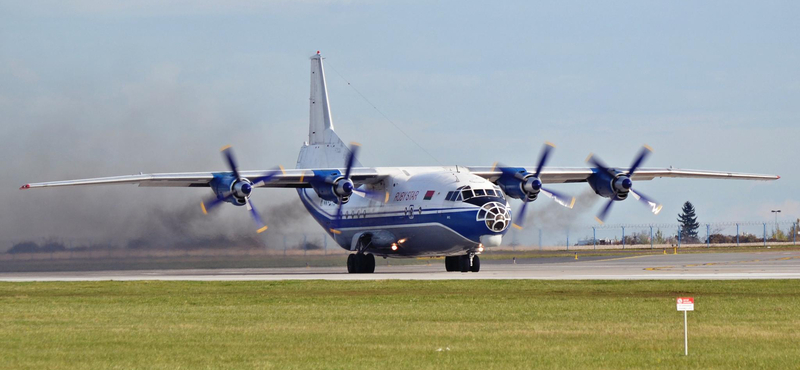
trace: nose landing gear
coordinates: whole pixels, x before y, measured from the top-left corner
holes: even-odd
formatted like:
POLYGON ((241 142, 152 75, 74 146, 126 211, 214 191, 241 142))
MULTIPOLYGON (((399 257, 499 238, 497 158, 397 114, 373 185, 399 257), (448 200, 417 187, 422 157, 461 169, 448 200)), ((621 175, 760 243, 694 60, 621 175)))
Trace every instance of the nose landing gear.
POLYGON ((446 271, 451 272, 455 271, 466 272, 480 272, 480 259, 478 255, 472 254, 457 256, 451 256, 445 257, 445 263, 446 271))

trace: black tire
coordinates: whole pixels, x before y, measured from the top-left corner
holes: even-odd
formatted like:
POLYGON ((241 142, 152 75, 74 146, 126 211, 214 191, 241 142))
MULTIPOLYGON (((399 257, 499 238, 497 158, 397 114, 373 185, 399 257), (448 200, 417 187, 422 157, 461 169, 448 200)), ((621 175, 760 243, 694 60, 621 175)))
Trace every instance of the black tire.
POLYGON ((357 253, 355 254, 354 255, 354 262, 355 272, 358 273, 363 273, 365 269, 365 257, 363 254, 357 253))
POLYGON ((445 258, 445 267, 447 272, 452 272, 456 270, 454 262, 455 258, 453 257, 448 256, 446 257, 445 258))
POLYGON ((366 254, 363 259, 365 263, 364 262, 364 267, 363 272, 366 273, 374 273, 375 269, 376 262, 373 254, 366 254))
POLYGON ((478 255, 474 255, 472 259, 472 263, 470 269, 471 272, 475 272, 476 273, 480 271, 480 259, 478 255))
POLYGON ((347 269, 348 273, 356 273, 355 264, 354 258, 355 260, 354 254, 349 254, 347 260, 347 269))
POLYGON ((470 270, 470 260, 468 255, 464 255, 459 257, 459 270, 463 273, 469 272, 470 270))

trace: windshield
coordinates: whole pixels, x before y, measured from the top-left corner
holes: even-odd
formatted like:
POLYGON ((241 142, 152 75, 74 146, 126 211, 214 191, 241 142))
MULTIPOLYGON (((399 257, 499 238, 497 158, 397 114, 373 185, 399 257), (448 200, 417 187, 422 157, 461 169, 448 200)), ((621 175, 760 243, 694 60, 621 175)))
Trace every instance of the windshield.
POLYGON ((454 191, 449 192, 445 198, 448 201, 466 201, 473 198, 480 197, 498 197, 504 200, 504 195, 499 187, 489 188, 473 188, 469 185, 458 188, 454 191))

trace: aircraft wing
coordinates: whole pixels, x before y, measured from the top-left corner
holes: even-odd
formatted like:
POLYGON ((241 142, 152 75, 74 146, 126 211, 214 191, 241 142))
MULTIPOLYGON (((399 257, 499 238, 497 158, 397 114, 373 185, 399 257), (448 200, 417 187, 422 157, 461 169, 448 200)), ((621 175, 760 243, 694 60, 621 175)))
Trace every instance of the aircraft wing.
MULTIPOLYGON (((681 178, 735 179, 742 180, 777 180, 781 176, 771 175, 730 172, 667 168, 640 168, 632 175, 632 180, 651 180, 662 177, 681 178)), ((592 175, 596 169, 588 167, 582 168, 567 168, 547 167, 542 170, 540 177, 542 183, 565 183, 586 182, 588 177, 592 175)), ((501 176, 502 172, 495 167, 467 167, 471 173, 487 179, 494 182, 501 176)), ((527 166, 522 168, 531 173, 536 171, 536 166, 527 166)))
MULTIPOLYGON (((96 185, 122 184, 135 185, 142 187, 209 187, 211 181, 215 178, 234 175, 229 171, 222 171, 218 172, 157 173, 71 180, 34 183, 24 185, 19 189, 26 189, 52 187, 67 186, 96 185)), ((256 184, 256 187, 291 188, 311 188, 310 180, 314 175, 314 171, 321 173, 326 171, 344 173, 344 169, 285 169, 268 171, 239 171, 242 177, 255 179, 276 172, 269 182, 256 184)), ((353 168, 350 177, 355 184, 371 183, 380 181, 385 175, 372 168, 353 168)))

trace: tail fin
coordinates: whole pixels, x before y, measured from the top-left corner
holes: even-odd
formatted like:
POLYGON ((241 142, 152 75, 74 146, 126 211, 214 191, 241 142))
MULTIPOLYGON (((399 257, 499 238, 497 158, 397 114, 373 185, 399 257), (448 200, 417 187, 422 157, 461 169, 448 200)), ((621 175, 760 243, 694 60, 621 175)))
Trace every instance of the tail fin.
MULTIPOLYGON (((296 168, 338 168, 345 167, 349 154, 349 150, 335 132, 331 115, 322 56, 318 53, 311 57, 310 113, 309 130, 309 139, 301 148, 296 168)), ((355 167, 361 167, 360 163, 355 163, 355 167)))

